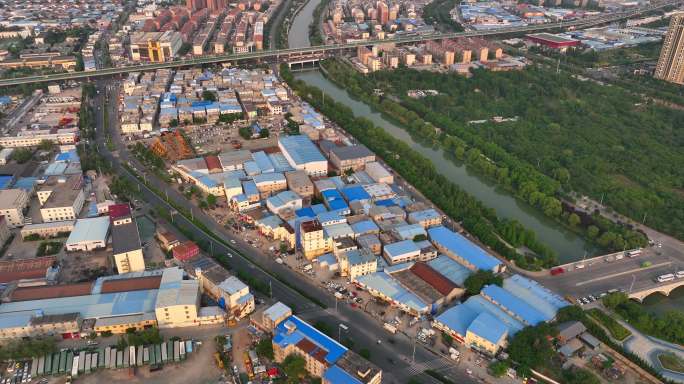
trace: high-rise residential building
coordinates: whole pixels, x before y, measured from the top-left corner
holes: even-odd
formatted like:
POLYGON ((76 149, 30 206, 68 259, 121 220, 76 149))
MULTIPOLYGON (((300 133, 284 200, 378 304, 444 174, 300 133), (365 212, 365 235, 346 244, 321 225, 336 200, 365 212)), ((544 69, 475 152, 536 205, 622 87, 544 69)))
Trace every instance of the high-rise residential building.
POLYGON ((377 6, 377 19, 380 24, 384 25, 388 23, 389 21, 389 9, 387 5, 387 4, 382 1, 378 1, 377 6))
POLYGON ((684 13, 677 13, 672 15, 669 27, 664 39, 660 55, 656 68, 654 76, 655 78, 678 84, 684 84, 684 13))
POLYGON ((186 0, 186 3, 188 10, 192 12, 198 10, 205 8, 206 8, 205 1, 206 0, 186 0))

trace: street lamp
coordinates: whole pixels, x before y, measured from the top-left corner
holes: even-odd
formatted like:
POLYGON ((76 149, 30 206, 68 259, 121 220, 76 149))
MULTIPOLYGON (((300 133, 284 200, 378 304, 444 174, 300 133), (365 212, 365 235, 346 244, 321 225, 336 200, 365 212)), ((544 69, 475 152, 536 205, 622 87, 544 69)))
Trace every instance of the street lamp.
POLYGON ((341 331, 344 330, 346 334, 347 333, 349 328, 348 327, 348 326, 343 323, 340 323, 338 326, 338 342, 341 342, 341 331))

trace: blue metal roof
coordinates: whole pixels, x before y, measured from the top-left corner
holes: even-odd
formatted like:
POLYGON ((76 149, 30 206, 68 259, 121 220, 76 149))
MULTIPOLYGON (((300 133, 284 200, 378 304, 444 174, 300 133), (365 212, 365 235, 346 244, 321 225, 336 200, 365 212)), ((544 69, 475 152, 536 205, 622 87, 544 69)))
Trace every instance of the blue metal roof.
POLYGON ((558 310, 570 304, 561 297, 535 281, 526 278, 517 274, 509 278, 505 279, 503 285, 504 289, 519 297, 530 304, 546 316, 547 321, 555 318, 558 310))
POLYGON ((528 324, 533 326, 538 324, 547 320, 547 317, 541 312, 525 301, 502 288, 496 285, 487 285, 481 290, 482 295, 487 296, 491 301, 514 314, 528 324))
POLYGON ((395 301, 412 309, 418 312, 426 312, 429 310, 429 306, 421 300, 418 296, 407 290, 397 281, 388 274, 384 272, 379 272, 357 277, 357 281, 362 285, 379 292, 395 301))
POLYGON ((459 234, 441 226, 428 229, 428 233, 431 240, 445 248, 474 265, 477 269, 490 270, 495 270, 501 265, 500 261, 482 249, 459 234))
POLYGON ((261 173, 261 169, 255 161, 248 161, 243 164, 243 165, 245 173, 250 176, 253 176, 258 174, 261 173))
POLYGON ((364 384, 358 380, 353 376, 342 369, 338 365, 333 365, 324 372, 323 378, 324 382, 328 383, 339 384, 364 384))
POLYGON ((472 322, 481 313, 476 310, 464 304, 451 307, 435 318, 436 321, 443 324, 450 329, 463 337, 465 337, 468 328, 472 322))
POLYGON ((346 222, 346 219, 340 215, 337 211, 331 211, 329 212, 323 212, 318 214, 317 217, 322 226, 343 222, 346 222))
POLYGON ((374 204, 378 206, 384 206, 386 207, 395 206, 397 205, 395 201, 392 199, 385 199, 381 200, 377 200, 374 204))
POLYGON ((384 245, 384 251, 390 258, 394 258, 398 256, 403 255, 408 253, 419 252, 420 250, 416 244, 411 240, 406 240, 402 241, 384 245))
POLYGON ((428 261, 427 264, 435 270, 440 272, 444 276, 457 285, 462 287, 465 281, 472 271, 462 265, 449 257, 445 255, 440 255, 436 258, 428 261))
POLYGON ((7 189, 12 182, 14 176, 0 175, 0 189, 7 189))
POLYGON ((506 326, 499 321, 495 316, 487 312, 482 312, 472 322, 468 328, 467 331, 475 334, 494 344, 498 344, 506 335, 508 330, 506 326))
POLYGON ((311 208, 315 214, 319 214, 327 211, 327 209, 325 206, 325 205, 318 203, 320 204, 315 204, 311 206, 311 208))
POLYGON ((376 233, 379 231, 379 227, 371 220, 364 220, 355 223, 351 225, 352 229, 353 229, 355 234, 359 235, 367 233, 376 233))
POLYGON ((274 172, 275 169, 267 154, 264 151, 252 152, 252 157, 258 166, 262 173, 267 173, 274 172))
POLYGON ((294 165, 302 165, 307 163, 320 161, 323 162, 326 160, 318 149, 308 137, 304 135, 296 135, 292 136, 282 136, 279 138, 279 142, 283 149, 287 152, 294 163, 294 165))
POLYGON ((354 185, 345 188, 341 190, 341 194, 345 197, 348 202, 359 200, 367 200, 371 198, 371 197, 362 186, 358 185, 354 185))
POLYGON ((37 182, 38 178, 36 177, 22 177, 17 180, 14 184, 14 188, 17 188, 22 189, 28 191, 33 190, 37 182))
POLYGON ((417 222, 429 219, 437 218, 441 217, 439 213, 434 209, 429 209, 420 211, 412 212, 411 212, 408 217, 409 219, 417 222))
POLYGON ((277 344, 282 348, 286 348, 288 345, 295 344, 304 339, 307 339, 319 347, 310 353, 315 353, 321 350, 327 352, 324 359, 328 364, 333 364, 338 360, 346 353, 348 349, 333 339, 324 334, 296 316, 292 315, 280 323, 278 325, 274 331, 273 342, 277 344))
POLYGON ((426 235, 426 231, 421 225, 417 224, 408 224, 395 227, 394 230, 401 239, 405 240, 409 239, 411 240, 415 237, 419 235, 426 235))
POLYGON ((328 207, 329 205, 330 210, 339 211, 340 211, 340 214, 348 214, 349 212, 349 207, 344 200, 340 199, 336 199, 338 200, 333 200, 328 202, 328 207))
POLYGON ((247 180, 249 181, 244 181, 242 184, 244 193, 246 196, 259 195, 259 193, 255 183, 251 180, 247 180))
POLYGON ((305 207, 295 211, 295 215, 298 217, 308 217, 312 218, 316 217, 316 215, 311 207, 305 207))
POLYGON ((334 189, 331 189, 323 191, 322 190, 321 194, 324 200, 329 201, 339 199, 343 199, 342 196, 338 190, 334 189))

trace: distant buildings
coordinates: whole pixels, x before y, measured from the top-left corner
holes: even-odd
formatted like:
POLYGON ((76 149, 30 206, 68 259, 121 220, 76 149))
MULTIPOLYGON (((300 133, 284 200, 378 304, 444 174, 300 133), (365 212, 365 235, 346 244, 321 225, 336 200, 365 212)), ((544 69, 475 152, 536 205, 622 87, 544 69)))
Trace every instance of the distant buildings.
POLYGON ((668 30, 664 40, 663 45, 654 75, 655 78, 678 84, 684 84, 684 13, 677 13, 672 16, 668 30))

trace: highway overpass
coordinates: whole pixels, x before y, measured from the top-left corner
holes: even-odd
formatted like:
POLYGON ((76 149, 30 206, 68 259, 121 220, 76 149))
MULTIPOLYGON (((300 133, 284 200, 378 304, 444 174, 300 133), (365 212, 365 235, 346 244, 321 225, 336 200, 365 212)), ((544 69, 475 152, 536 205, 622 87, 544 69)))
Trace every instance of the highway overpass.
POLYGON ((324 55, 355 49, 359 46, 366 46, 385 43, 406 44, 435 40, 463 37, 477 37, 536 32, 562 28, 585 28, 614 22, 638 16, 644 13, 671 5, 682 3, 684 0, 668 0, 655 2, 651 5, 632 10, 599 17, 563 23, 551 23, 482 31, 474 31, 450 33, 436 33, 428 35, 417 35, 381 40, 372 40, 341 44, 334 44, 322 45, 304 48, 290 48, 275 50, 268 50, 237 54, 209 55, 196 58, 177 60, 161 63, 130 65, 113 68, 105 68, 87 72, 75 72, 32 76, 0 80, 0 87, 33 83, 86 79, 123 74, 139 71, 150 71, 165 68, 172 68, 252 60, 273 60, 277 62, 290 60, 301 56, 324 55))

